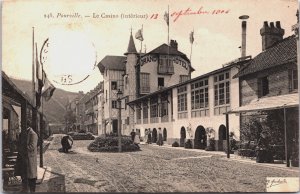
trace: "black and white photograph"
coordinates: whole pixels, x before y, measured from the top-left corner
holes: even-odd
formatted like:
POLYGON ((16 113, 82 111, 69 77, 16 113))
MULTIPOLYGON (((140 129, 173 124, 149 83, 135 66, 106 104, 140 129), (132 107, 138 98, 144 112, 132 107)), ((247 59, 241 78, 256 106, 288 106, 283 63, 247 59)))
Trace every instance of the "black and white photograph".
POLYGON ((300 57, 299 30, 299 2, 295 0, 79 0, 3 0, 1 4, 1 69, 2 175, 1 192, 6 193, 200 193, 234 193, 299 192, 299 115, 298 70, 300 57))

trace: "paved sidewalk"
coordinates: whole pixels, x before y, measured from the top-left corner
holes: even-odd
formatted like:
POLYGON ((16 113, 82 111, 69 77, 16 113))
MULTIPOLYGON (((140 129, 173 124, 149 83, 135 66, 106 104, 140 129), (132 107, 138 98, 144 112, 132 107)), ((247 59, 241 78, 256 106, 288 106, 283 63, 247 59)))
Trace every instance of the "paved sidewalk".
POLYGON ((184 150, 192 152, 206 153, 207 154, 213 155, 226 156, 221 159, 227 160, 231 160, 249 164, 273 168, 277 168, 289 171, 298 172, 299 172, 299 167, 286 167, 286 163, 256 163, 255 157, 254 159, 243 157, 233 154, 230 154, 230 158, 227 158, 227 154, 223 151, 207 151, 200 149, 187 149, 183 147, 172 147, 172 146, 168 144, 164 144, 163 146, 159 146, 155 143, 149 144, 144 143, 146 142, 141 142, 141 144, 145 145, 156 146, 164 149, 175 149, 184 150))

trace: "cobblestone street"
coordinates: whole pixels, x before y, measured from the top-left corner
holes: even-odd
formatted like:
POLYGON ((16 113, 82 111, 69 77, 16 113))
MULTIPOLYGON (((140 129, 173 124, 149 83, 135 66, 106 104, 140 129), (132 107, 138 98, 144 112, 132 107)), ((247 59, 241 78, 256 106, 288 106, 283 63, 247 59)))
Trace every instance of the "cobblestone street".
POLYGON ((239 161, 227 159, 225 155, 218 155, 211 152, 197 152, 184 149, 177 149, 164 146, 160 147, 152 145, 141 145, 141 151, 124 153, 92 153, 87 150, 87 145, 91 142, 90 140, 74 141, 74 145, 71 153, 67 154, 58 152, 60 145, 60 136, 56 134, 44 156, 44 164, 47 168, 44 181, 48 187, 38 186, 38 190, 44 192, 141 192, 262 192, 266 191, 266 177, 297 177, 299 172, 294 169, 281 168, 245 163, 239 161))

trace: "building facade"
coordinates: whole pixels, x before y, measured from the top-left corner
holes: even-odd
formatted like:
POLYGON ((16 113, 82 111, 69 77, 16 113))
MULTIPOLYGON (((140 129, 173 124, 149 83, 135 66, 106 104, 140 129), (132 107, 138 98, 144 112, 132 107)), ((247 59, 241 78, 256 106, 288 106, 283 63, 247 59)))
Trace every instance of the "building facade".
POLYGON ((118 104, 118 92, 121 93, 121 109, 122 121, 121 125, 122 134, 129 134, 131 130, 136 128, 137 122, 135 118, 135 107, 128 106, 128 102, 132 101, 138 98, 166 88, 179 83, 191 79, 191 72, 194 71, 187 56, 178 50, 178 44, 175 40, 171 40, 170 46, 163 44, 148 53, 137 53, 132 34, 131 33, 127 52, 122 56, 106 56, 99 62, 98 66, 104 80, 103 98, 104 100, 103 107, 103 122, 101 131, 105 131, 108 133, 117 133, 118 125, 118 113, 119 109, 118 104))
POLYGON ((275 26, 273 22, 264 22, 263 26, 260 31, 262 38, 262 51, 250 62, 243 68, 239 72, 235 77, 239 79, 241 99, 240 100, 241 106, 231 111, 232 113, 241 114, 241 125, 246 127, 241 128, 241 132, 247 129, 246 126, 250 119, 257 119, 261 125, 267 128, 273 123, 267 123, 268 119, 278 123, 270 131, 272 138, 277 134, 272 135, 273 131, 276 131, 282 135, 278 137, 278 141, 274 142, 276 146, 280 146, 287 149, 288 158, 299 145, 299 104, 298 81, 297 49, 297 40, 298 33, 283 39, 284 29, 281 28, 280 24, 277 20, 275 26))
MULTIPOLYGON (((143 136, 146 129, 152 131, 153 138, 153 142, 156 142, 157 130, 162 128, 164 140, 171 144, 177 141, 182 147, 188 138, 193 141, 193 147, 202 149, 206 148, 208 138, 216 142, 216 150, 223 150, 226 137, 225 117, 224 113, 235 107, 239 107, 239 81, 232 78, 241 66, 250 60, 248 56, 247 58, 240 58, 225 65, 219 69, 192 79, 173 85, 141 97, 129 102, 130 107, 134 107, 136 123, 135 127, 141 130, 143 136)), ((230 115, 231 126, 229 130, 235 134, 237 141, 239 138, 239 115, 230 115)))

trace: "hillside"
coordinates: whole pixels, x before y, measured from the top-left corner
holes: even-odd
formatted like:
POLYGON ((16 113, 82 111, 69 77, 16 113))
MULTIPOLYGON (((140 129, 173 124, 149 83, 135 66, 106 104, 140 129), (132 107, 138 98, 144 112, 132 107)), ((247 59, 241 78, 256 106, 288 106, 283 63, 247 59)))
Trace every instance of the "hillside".
MULTIPOLYGON (((43 101, 43 111, 45 115, 50 123, 64 123, 64 120, 65 108, 69 101, 71 101, 75 98, 77 97, 78 93, 70 92, 60 89, 56 89, 51 99, 47 102, 43 101)), ((32 96, 32 86, 30 81, 26 80, 20 80, 11 78, 11 79, 16 85, 20 90, 24 91, 30 96, 32 96)), ((41 107, 39 110, 41 111, 41 107)))

